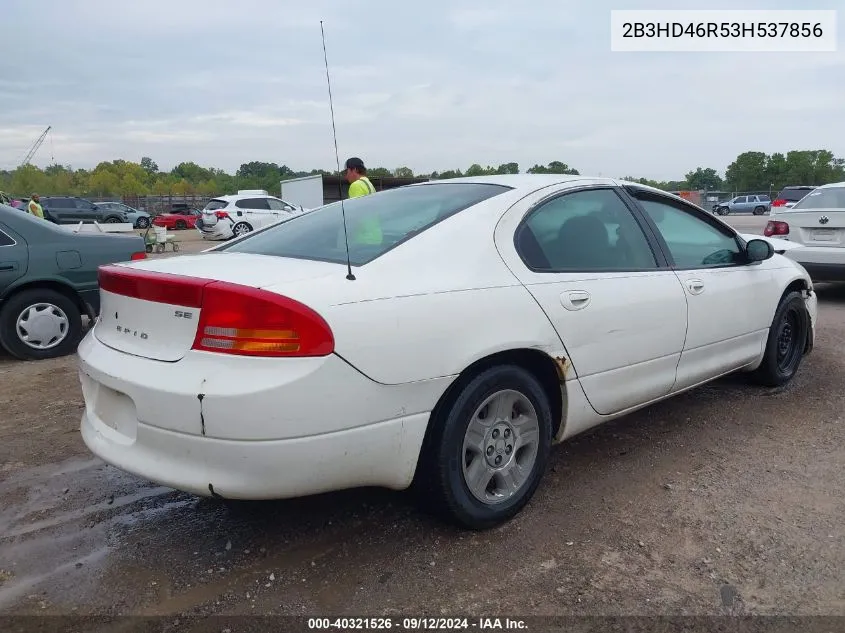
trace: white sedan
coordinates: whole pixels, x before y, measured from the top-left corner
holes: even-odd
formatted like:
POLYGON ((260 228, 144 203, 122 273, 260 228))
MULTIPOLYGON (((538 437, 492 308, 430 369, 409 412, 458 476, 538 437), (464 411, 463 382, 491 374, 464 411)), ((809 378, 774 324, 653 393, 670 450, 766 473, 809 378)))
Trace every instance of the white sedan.
POLYGON ((532 498, 545 470, 551 446, 599 424, 735 371, 748 372, 763 385, 782 385, 793 378, 814 341, 817 306, 811 278, 799 264, 779 254, 766 239, 745 240, 724 222, 678 197, 642 185, 582 176, 514 175, 426 182, 332 204, 200 254, 108 266, 101 270, 101 317, 79 346, 80 374, 86 406, 80 429, 86 445, 108 463, 155 482, 193 493, 235 499, 285 498, 355 487, 415 488, 459 526, 487 529, 513 517, 532 498), (343 214, 348 228, 348 263, 343 214))

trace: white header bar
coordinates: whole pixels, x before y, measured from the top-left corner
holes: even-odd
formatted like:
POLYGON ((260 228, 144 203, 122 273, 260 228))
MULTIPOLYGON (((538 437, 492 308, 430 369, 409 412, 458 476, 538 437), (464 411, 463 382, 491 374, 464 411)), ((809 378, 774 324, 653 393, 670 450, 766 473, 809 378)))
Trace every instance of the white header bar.
POLYGON ((611 50, 615 52, 837 52, 837 12, 833 10, 613 10, 611 14, 611 50))

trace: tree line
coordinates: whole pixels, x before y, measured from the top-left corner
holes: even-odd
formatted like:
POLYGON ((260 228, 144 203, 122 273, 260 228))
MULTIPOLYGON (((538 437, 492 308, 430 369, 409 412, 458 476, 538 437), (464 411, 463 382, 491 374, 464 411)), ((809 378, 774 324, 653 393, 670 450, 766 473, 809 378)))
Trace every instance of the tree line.
MULTIPOLYGON (((255 161, 242 164, 233 175, 220 169, 201 166, 193 162, 182 162, 169 171, 162 171, 150 157, 143 157, 139 163, 123 160, 99 163, 94 169, 88 170, 57 164, 42 169, 33 165, 22 166, 12 171, 0 171, 0 190, 15 195, 26 196, 33 192, 43 195, 75 195, 93 197, 160 195, 190 195, 211 196, 232 193, 239 189, 262 189, 271 192, 278 191, 280 180, 316 174, 331 175, 337 172, 320 169, 296 171, 285 165, 255 161)), ((740 154, 727 168, 723 177, 715 169, 700 167, 688 172, 682 180, 660 181, 634 176, 624 176, 624 180, 635 181, 669 191, 689 190, 728 191, 774 191, 788 185, 818 185, 845 180, 845 159, 837 158, 829 150, 794 150, 785 154, 750 151, 740 154)), ((453 169, 417 175, 407 166, 391 169, 380 167, 369 169, 367 174, 372 178, 391 177, 445 179, 466 176, 522 173, 517 162, 509 162, 494 166, 474 164, 465 170, 453 169)), ((528 173, 540 173, 580 175, 578 170, 561 161, 553 161, 545 165, 536 164, 524 171, 528 173)))

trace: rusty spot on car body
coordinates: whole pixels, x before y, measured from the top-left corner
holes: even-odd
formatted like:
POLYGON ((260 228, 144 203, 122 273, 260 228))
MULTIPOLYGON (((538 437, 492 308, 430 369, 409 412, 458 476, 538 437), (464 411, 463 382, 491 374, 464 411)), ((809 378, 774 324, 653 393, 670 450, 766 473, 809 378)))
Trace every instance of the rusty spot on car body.
POLYGON ((568 358, 561 356, 554 356, 553 359, 557 372, 559 381, 562 383, 565 382, 568 373, 570 368, 571 368, 571 364, 568 358))

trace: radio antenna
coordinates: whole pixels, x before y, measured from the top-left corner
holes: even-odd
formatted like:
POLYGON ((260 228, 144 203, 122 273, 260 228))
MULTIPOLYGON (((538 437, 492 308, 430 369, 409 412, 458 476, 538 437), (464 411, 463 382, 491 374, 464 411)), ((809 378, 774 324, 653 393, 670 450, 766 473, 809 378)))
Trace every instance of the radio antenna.
MULTIPOLYGON (((327 57, 323 22, 321 19, 320 24, 328 89, 333 134, 338 176, 340 180, 340 165, 333 104, 328 64, 327 57)), ((344 237, 348 272, 346 278, 349 280, 355 280, 356 278, 352 271, 351 264, 347 226, 342 189, 342 185, 339 180, 340 201, 343 221, 344 237)))

